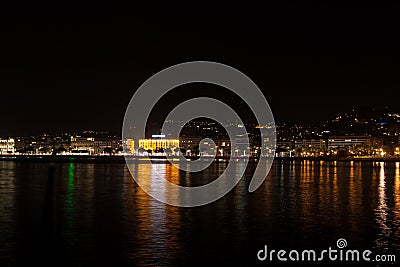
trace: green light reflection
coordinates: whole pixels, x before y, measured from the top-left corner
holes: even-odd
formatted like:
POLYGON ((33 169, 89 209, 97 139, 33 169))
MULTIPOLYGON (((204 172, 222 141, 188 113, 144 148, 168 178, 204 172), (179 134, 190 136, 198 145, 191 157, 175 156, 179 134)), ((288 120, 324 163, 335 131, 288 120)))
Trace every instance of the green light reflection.
POLYGON ((75 205, 74 194, 75 189, 74 180, 74 163, 70 162, 68 168, 68 177, 66 193, 65 206, 64 210, 66 227, 66 233, 65 231, 66 236, 67 244, 72 247, 74 243, 75 238, 75 234, 73 230, 74 220, 75 215, 74 212, 74 203, 75 205))

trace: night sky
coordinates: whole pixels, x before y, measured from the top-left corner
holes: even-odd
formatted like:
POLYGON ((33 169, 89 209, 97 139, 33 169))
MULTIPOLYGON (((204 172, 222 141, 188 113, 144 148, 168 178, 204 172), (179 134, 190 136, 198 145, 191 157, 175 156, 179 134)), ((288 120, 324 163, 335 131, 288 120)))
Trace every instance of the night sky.
MULTIPOLYGON (((300 6, 275 7, 239 6, 195 6, 189 7, 170 8, 165 6, 155 6, 151 9, 132 8, 129 17, 115 14, 92 16, 97 12, 74 14, 67 8, 51 13, 53 16, 38 16, 28 8, 21 12, 5 12, 8 16, 1 16, 0 69, 1 102, 0 107, 0 136, 37 134, 43 132, 57 132, 88 129, 106 130, 119 135, 126 106, 136 89, 149 77, 162 69, 178 63, 197 60, 214 61, 227 64, 244 72, 262 89, 272 109, 277 123, 285 121, 318 122, 357 106, 387 107, 399 112, 400 82, 400 69, 399 8, 386 9, 353 7, 343 8, 300 6)), ((197 90, 183 89, 166 99, 160 110, 164 111, 179 100, 207 94, 207 89, 221 99, 226 99, 227 92, 208 89, 206 85, 199 85, 197 90)))

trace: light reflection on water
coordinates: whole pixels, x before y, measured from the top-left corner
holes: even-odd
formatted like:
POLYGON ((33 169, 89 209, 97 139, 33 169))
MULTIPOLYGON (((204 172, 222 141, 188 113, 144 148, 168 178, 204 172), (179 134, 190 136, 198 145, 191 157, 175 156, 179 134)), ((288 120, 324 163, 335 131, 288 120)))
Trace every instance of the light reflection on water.
MULTIPOLYGON (((376 243, 378 247, 386 248, 388 244, 388 238, 391 233, 391 229, 387 226, 388 217, 387 219, 388 213, 388 209, 386 195, 385 166, 385 162, 379 162, 379 173, 378 180, 379 178, 378 191, 378 204, 376 210, 375 208, 376 215, 375 219, 379 227, 380 231, 376 243)), ((376 172, 373 173, 376 174, 376 172)))
POLYGON ((9 255, 13 254, 15 249, 15 230, 13 222, 15 219, 15 210, 14 208, 16 204, 15 201, 15 170, 16 166, 15 162, 0 162, 0 262, 11 264, 15 264, 15 259, 9 258, 8 254, 9 255))
MULTIPOLYGON (((346 238, 350 247, 396 253, 400 248, 400 163, 311 161, 300 161, 276 161, 264 184, 255 193, 249 194, 247 190, 254 165, 250 164, 245 176, 233 190, 223 198, 211 204, 196 208, 179 208, 163 204, 151 198, 136 185, 124 164, 76 163, 57 164, 55 173, 53 259, 58 266, 94 265, 177 266, 206 264, 212 262, 216 264, 233 264, 256 261, 255 252, 265 244, 278 248, 318 248, 333 246, 338 238, 346 238)), ((47 174, 47 164, 3 161, 0 166, 0 261, 6 265, 41 263, 48 257, 42 245, 41 219, 47 174)), ((213 163, 205 172, 191 173, 177 170, 174 166, 160 162, 152 166, 148 164, 133 164, 133 175, 140 179, 152 190, 158 190, 166 194, 171 194, 156 176, 161 175, 173 183, 189 186, 201 185, 211 181, 225 170, 226 162, 213 163)), ((245 166, 238 161, 236 172, 245 166)))

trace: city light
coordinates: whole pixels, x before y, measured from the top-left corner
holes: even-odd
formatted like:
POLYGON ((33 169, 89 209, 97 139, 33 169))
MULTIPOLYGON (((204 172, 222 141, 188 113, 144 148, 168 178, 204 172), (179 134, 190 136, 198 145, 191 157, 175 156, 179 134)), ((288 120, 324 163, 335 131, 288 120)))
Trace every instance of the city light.
MULTIPOLYGON (((136 156, 169 155, 178 155, 180 150, 185 156, 194 156, 211 154, 215 153, 220 157, 249 155, 255 157, 264 156, 274 150, 271 148, 261 150, 260 129, 271 129, 273 125, 252 125, 232 123, 228 126, 239 127, 245 127, 250 129, 248 137, 250 141, 249 145, 244 144, 241 136, 237 136, 230 139, 218 123, 211 121, 193 120, 184 125, 186 130, 178 139, 170 139, 164 134, 154 134, 147 138, 121 140, 121 137, 111 135, 105 132, 85 131, 78 133, 64 133, 56 135, 52 135, 45 133, 37 136, 17 137, 9 137, 0 139, 0 154, 4 156, 11 155, 51 155, 102 156, 114 156, 130 154, 136 156), (210 143, 203 143, 203 148, 210 151, 200 151, 200 141, 206 137, 214 140, 215 146, 210 143)), ((276 157, 299 157, 380 158, 400 157, 400 133, 399 114, 392 113, 375 115, 377 117, 365 118, 357 114, 346 113, 338 116, 333 120, 327 120, 320 126, 308 126, 298 123, 277 125, 274 134, 263 137, 266 143, 272 138, 276 138, 276 157)), ((171 124, 179 122, 167 121, 171 124)))

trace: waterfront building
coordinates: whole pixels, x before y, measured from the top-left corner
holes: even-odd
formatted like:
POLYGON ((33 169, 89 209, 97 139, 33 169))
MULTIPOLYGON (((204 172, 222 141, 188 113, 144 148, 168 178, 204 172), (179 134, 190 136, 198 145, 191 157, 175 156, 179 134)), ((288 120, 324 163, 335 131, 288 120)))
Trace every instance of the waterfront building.
POLYGON ((309 150, 316 150, 321 151, 325 150, 326 146, 326 144, 325 140, 321 139, 304 139, 300 140, 295 140, 295 148, 301 148, 309 150))
POLYGON ((231 146, 230 139, 228 138, 222 138, 218 140, 217 139, 218 155, 223 156, 229 156, 231 153, 231 146))
POLYGON ((169 139, 165 138, 165 135, 152 135, 152 138, 146 139, 139 139, 139 144, 138 149, 150 150, 153 152, 158 152, 161 150, 166 151, 164 150, 168 148, 173 151, 174 149, 179 147, 179 139, 169 139))
POLYGON ((13 138, 8 138, 10 139, 0 139, 0 154, 14 154, 15 152, 15 142, 13 138))
POLYGON ((275 155, 278 157, 292 157, 293 155, 294 150, 293 147, 294 142, 290 140, 282 139, 284 140, 277 140, 276 143, 276 148, 275 155))
POLYGON ((374 138, 370 136, 333 136, 328 139, 328 149, 348 148, 351 147, 363 146, 373 148, 380 148, 383 144, 382 140, 377 138, 374 138))
POLYGON ((106 137, 85 137, 78 136, 74 137, 71 137, 71 154, 94 155, 107 154, 111 154, 116 152, 122 146, 121 142, 118 138, 106 137))
POLYGON ((180 147, 187 150, 196 147, 194 146, 199 146, 200 142, 203 138, 203 136, 196 136, 198 135, 190 136, 183 135, 179 137, 180 145, 180 147))
POLYGON ((300 140, 295 140, 294 144, 295 148, 296 155, 299 156, 318 156, 323 155, 326 150, 326 141, 323 139, 302 139, 300 140))
POLYGON ((118 148, 120 147, 120 143, 118 139, 110 138, 94 138, 94 153, 99 155, 100 154, 108 154, 115 153, 118 148))
POLYGON ((125 149, 126 153, 133 154, 135 151, 134 139, 127 139, 125 142, 125 149))
POLYGON ((242 136, 236 135, 232 140, 232 145, 231 152, 232 156, 249 156, 250 154, 250 144, 247 136, 242 136))
POLYGON ((95 141, 93 137, 83 137, 77 136, 75 137, 71 137, 71 154, 91 155, 95 153, 95 141))

